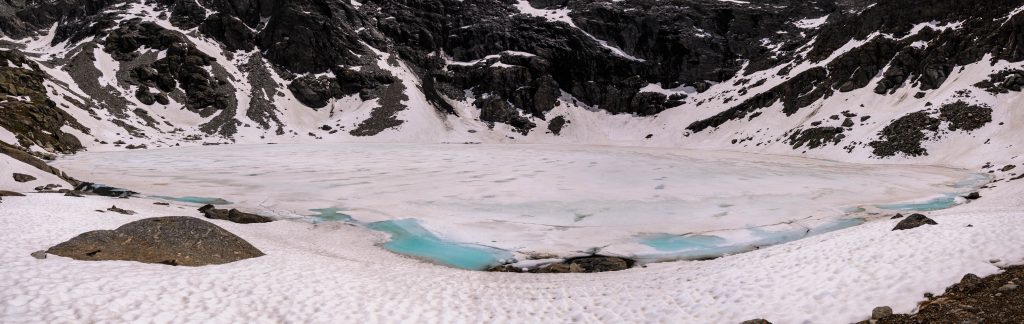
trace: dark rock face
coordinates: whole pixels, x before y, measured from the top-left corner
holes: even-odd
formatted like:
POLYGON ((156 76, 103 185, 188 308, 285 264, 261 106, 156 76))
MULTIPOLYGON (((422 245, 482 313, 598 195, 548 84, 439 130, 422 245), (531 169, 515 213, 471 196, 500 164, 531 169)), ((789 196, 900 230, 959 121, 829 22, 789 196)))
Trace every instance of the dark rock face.
POLYGON ((19 143, 10 143, 29 147, 36 145, 53 152, 66 153, 73 153, 83 148, 81 142, 74 136, 64 132, 60 129, 66 125, 88 134, 90 130, 79 123, 67 113, 58 107, 56 103, 49 99, 43 83, 47 75, 37 64, 18 52, 7 50, 0 50, 0 127, 17 134, 19 143))
POLYGON ((264 255, 261 251, 237 236, 211 223, 196 218, 179 216, 144 219, 126 224, 114 230, 102 230, 87 232, 48 249, 46 253, 87 261, 120 260, 188 266, 198 266, 214 264, 222 264, 264 255))
POLYGON ((241 212, 236 209, 224 210, 226 209, 218 209, 213 206, 208 204, 201 207, 199 210, 206 218, 226 220, 237 223, 243 224, 272 222, 274 220, 268 217, 254 214, 241 212))
POLYGON ((764 319, 753 319, 751 320, 747 320, 740 323, 741 324, 773 324, 769 321, 764 319))
POLYGON ((18 173, 13 173, 13 179, 17 182, 23 183, 33 181, 37 179, 36 177, 30 175, 18 173))
POLYGON ((912 214, 901 221, 894 227, 893 231, 899 230, 903 230, 912 229, 920 226, 927 225, 937 225, 937 222, 921 214, 912 214))
POLYGON ((214 63, 214 59, 201 51, 179 34, 165 29, 154 23, 134 19, 122 23, 119 27, 111 32, 105 40, 104 50, 120 61, 132 61, 138 57, 137 50, 143 46, 159 50, 166 50, 166 56, 148 65, 137 66, 132 71, 133 81, 141 85, 135 96, 145 104, 152 104, 158 101, 158 96, 165 96, 179 87, 184 90, 187 99, 184 103, 191 110, 198 111, 209 108, 218 110, 233 108, 234 89, 220 87, 228 82, 218 79, 206 70, 214 63), (154 95, 150 89, 159 90, 154 95))

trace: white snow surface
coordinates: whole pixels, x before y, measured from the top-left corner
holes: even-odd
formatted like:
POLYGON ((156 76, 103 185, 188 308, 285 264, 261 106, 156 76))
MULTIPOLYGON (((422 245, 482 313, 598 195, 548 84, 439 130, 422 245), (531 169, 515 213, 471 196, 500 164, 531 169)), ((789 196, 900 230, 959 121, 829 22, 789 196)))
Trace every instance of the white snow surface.
POLYGON ((658 263, 625 271, 590 274, 522 274, 463 271, 437 266, 392 254, 374 245, 385 240, 383 235, 352 226, 279 221, 274 223, 241 225, 217 220, 211 221, 251 242, 268 255, 229 264, 203 267, 180 267, 119 261, 87 262, 53 256, 39 261, 28 255, 90 230, 110 229, 141 218, 172 215, 195 215, 194 206, 156 206, 143 199, 124 200, 101 197, 71 198, 53 194, 31 194, 27 197, 6 197, 0 205, 0 240, 6 243, 0 254, 0 317, 5 322, 157 322, 260 323, 293 322, 324 323, 347 322, 605 322, 731 323, 753 318, 767 318, 776 323, 832 323, 865 320, 874 306, 889 305, 897 312, 911 312, 924 292, 938 293, 968 272, 984 276, 998 272, 998 265, 1024 262, 1024 250, 1018 248, 1024 226, 1019 186, 1005 185, 987 193, 992 198, 931 215, 940 224, 906 231, 889 231, 897 220, 883 220, 794 242, 709 261, 658 263), (95 212, 114 205, 140 212, 132 216, 95 212))

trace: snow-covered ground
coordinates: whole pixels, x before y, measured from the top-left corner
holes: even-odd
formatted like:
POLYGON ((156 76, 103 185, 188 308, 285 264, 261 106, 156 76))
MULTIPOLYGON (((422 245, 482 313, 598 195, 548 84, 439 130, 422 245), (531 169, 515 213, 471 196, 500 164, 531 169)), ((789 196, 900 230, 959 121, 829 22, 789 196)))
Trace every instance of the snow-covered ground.
POLYGON ((521 274, 466 271, 428 264, 387 252, 374 245, 386 240, 383 234, 337 223, 280 222, 243 225, 220 221, 212 221, 247 240, 268 255, 229 264, 192 268, 118 261, 84 262, 53 256, 41 261, 28 255, 89 230, 109 229, 144 217, 197 214, 191 206, 158 206, 145 199, 122 200, 102 197, 70 198, 55 194, 31 194, 27 197, 5 197, 0 206, 0 238, 6 245, 0 252, 0 314, 3 322, 102 322, 106 321, 185 322, 535 322, 539 321, 709 323, 733 323, 761 316, 777 323, 838 323, 865 319, 874 306, 890 305, 898 312, 910 312, 924 292, 937 293, 966 273, 985 275, 999 271, 989 260, 1002 264, 1024 263, 1024 250, 1019 249, 1024 224, 1019 186, 1000 185, 980 201, 931 215, 940 224, 904 231, 889 231, 897 220, 881 220, 801 240, 715 260, 657 263, 624 271, 589 274, 521 274), (95 212, 113 205, 140 212, 133 216, 95 212))
POLYGON ((730 248, 766 245, 855 224, 850 218, 878 216, 880 206, 935 199, 952 204, 956 195, 988 180, 960 170, 923 166, 857 165, 790 157, 658 148, 546 145, 426 145, 349 143, 329 145, 242 145, 78 154, 64 158, 55 165, 80 177, 153 195, 177 197, 189 196, 222 198, 243 208, 287 218, 313 215, 312 209, 333 208, 364 223, 414 218, 425 228, 450 241, 489 246, 520 253, 520 258, 530 254, 570 255, 591 252, 645 259, 697 258, 730 252, 730 248))

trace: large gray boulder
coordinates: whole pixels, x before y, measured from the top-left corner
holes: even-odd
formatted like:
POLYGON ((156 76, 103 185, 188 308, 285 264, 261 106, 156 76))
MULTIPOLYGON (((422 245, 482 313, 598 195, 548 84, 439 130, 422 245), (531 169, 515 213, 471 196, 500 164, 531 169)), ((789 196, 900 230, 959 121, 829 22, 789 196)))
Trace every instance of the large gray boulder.
POLYGON ((198 266, 214 264, 223 264, 264 255, 261 251, 239 237, 210 222, 198 218, 179 216, 170 216, 144 219, 126 224, 114 230, 98 230, 84 233, 48 249, 46 253, 87 261, 120 260, 188 266, 198 266))

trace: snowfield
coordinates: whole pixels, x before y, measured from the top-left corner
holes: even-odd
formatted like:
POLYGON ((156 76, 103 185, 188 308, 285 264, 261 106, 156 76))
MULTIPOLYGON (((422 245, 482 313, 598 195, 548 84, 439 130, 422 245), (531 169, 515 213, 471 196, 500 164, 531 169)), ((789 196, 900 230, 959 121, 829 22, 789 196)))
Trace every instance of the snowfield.
POLYGON ((0 206, 0 237, 6 246, 0 253, 0 315, 4 322, 94 322, 101 321, 206 322, 533 322, 542 321, 612 322, 731 323, 762 317, 777 323, 832 323, 865 320, 874 306, 889 305, 897 312, 910 312, 925 292, 938 293, 968 272, 984 276, 998 271, 997 265, 1024 262, 1024 250, 1018 248, 1024 226, 1019 186, 999 185, 982 200, 931 215, 939 224, 905 231, 890 231, 897 220, 881 220, 797 241, 714 260, 658 263, 619 272, 587 274, 524 274, 465 271, 430 264, 393 254, 374 245, 385 241, 385 235, 338 223, 313 224, 288 221, 243 225, 216 220, 212 221, 249 241, 268 255, 230 264, 192 268, 118 261, 84 262, 53 256, 39 261, 28 255, 89 230, 110 229, 144 217, 197 214, 192 206, 157 206, 144 199, 124 200, 100 197, 70 198, 55 194, 31 194, 27 197, 5 197, 0 206), (133 216, 95 212, 114 204, 140 213, 133 216))
POLYGON ((551 145, 427 145, 350 143, 329 145, 241 145, 80 154, 63 158, 56 166, 85 179, 157 196, 221 198, 258 212, 284 218, 309 218, 312 209, 333 208, 364 223, 414 218, 428 230, 448 240, 518 252, 520 261, 530 254, 570 255, 591 252, 644 259, 701 258, 795 239, 805 235, 858 224, 860 219, 891 215, 876 207, 934 199, 969 191, 989 180, 960 170, 924 166, 858 165, 790 157, 673 149, 551 145))

